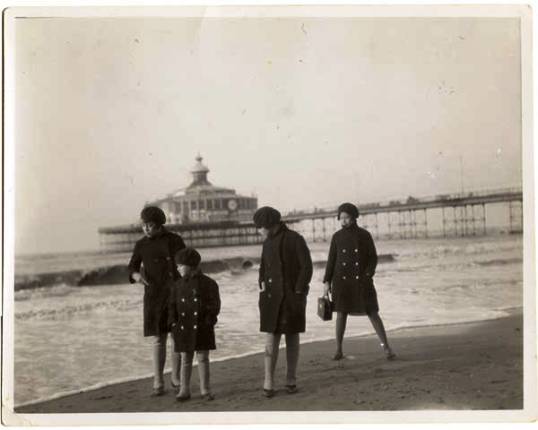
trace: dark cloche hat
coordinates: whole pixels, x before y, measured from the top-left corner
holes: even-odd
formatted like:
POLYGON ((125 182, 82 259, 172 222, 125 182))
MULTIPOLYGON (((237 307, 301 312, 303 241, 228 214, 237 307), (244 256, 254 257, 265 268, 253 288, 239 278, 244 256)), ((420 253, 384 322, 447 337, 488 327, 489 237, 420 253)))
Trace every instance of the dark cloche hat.
POLYGON ((346 203, 341 204, 338 208, 338 219, 340 219, 340 215, 343 211, 344 212, 348 214, 352 217, 356 219, 359 217, 359 211, 357 207, 351 203, 346 202, 346 203))
POLYGON ((178 251, 175 255, 175 260, 176 264, 179 264, 194 267, 198 266, 201 260, 200 254, 194 248, 190 247, 186 247, 178 251))
POLYGON ((143 222, 147 223, 152 222, 158 225, 164 225, 166 222, 166 218, 165 214, 159 207, 153 206, 146 206, 141 212, 140 216, 143 222))
POLYGON ((270 228, 278 224, 281 219, 281 215, 279 211, 269 206, 265 206, 260 208, 255 212, 253 216, 253 220, 257 228, 270 228))

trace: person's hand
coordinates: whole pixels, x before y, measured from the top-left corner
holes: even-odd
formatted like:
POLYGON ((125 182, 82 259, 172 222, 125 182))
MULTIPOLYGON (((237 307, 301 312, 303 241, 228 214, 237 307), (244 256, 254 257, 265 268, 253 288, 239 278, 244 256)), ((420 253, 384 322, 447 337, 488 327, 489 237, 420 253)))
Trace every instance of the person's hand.
POLYGON ((266 288, 265 281, 261 281, 260 286, 260 291, 263 292, 267 289, 266 288))
POLYGON ((148 285, 148 284, 144 278, 142 277, 141 273, 137 272, 134 272, 132 275, 133 280, 138 283, 145 284, 143 285, 148 285))
POLYGON ((328 296, 330 291, 331 291, 330 283, 329 282, 325 282, 324 285, 323 296, 328 296))

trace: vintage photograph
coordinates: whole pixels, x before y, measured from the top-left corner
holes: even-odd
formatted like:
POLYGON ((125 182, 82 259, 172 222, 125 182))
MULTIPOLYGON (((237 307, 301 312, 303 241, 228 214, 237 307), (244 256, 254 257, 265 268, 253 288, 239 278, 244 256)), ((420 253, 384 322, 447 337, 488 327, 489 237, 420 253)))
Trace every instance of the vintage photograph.
POLYGON ((54 415, 57 423, 82 423, 79 413, 93 413, 102 424, 141 423, 150 415, 153 423, 219 423, 219 413, 240 412, 225 421, 263 422, 391 422, 395 417, 374 412, 402 412, 419 421, 479 420, 486 410, 499 421, 536 419, 536 309, 534 251, 534 204, 530 74, 531 10, 524 6, 251 6, 208 7, 11 8, 4 11, 4 157, 3 422, 41 424, 54 415))

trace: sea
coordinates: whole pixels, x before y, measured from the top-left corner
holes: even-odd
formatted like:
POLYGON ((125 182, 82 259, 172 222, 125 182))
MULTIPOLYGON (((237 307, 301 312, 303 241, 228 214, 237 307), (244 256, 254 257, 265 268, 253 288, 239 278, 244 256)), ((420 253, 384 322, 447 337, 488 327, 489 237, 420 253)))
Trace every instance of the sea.
MULTIPOLYGON (((152 368, 151 343, 142 333, 142 286, 128 284, 77 286, 61 281, 61 276, 57 284, 15 291, 14 315, 14 405, 21 405, 150 375, 152 368)), ((521 235, 499 234, 481 237, 389 240, 376 240, 377 252, 385 257, 378 266, 375 281, 380 307, 380 314, 388 330, 406 327, 459 323, 498 318, 506 315, 508 310, 523 306, 523 241, 521 235)), ((210 274, 219 284, 222 306, 216 328, 217 350, 211 352, 211 360, 219 360, 263 351, 263 335, 259 331, 257 263, 210 274)), ((127 264, 129 255, 83 254, 85 253, 17 257, 15 263, 16 274, 35 275, 47 270, 56 272, 104 267, 111 264, 127 264)), ((317 299, 322 293, 322 279, 329 246, 327 242, 309 243, 316 264, 308 298, 306 332, 301 335, 301 343, 334 338, 334 321, 323 322, 317 315, 317 299)), ((259 256, 262 247, 258 246, 205 249, 201 252, 204 260, 259 256)), ((346 336, 374 333, 367 317, 349 317, 346 336)))

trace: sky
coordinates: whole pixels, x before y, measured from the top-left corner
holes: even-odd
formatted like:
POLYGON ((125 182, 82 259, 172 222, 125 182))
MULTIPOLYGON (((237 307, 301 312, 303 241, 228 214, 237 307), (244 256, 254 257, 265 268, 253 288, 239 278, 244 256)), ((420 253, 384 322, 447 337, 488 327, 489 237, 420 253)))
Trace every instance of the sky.
POLYGON ((236 189, 239 194, 257 194, 260 205, 270 205, 286 210, 337 205, 343 201, 370 202, 521 185, 521 118, 520 39, 518 20, 509 18, 167 18, 62 18, 17 20, 15 46, 15 254, 98 249, 98 227, 135 223, 143 204, 189 184, 197 152, 204 157, 212 184, 236 189))

